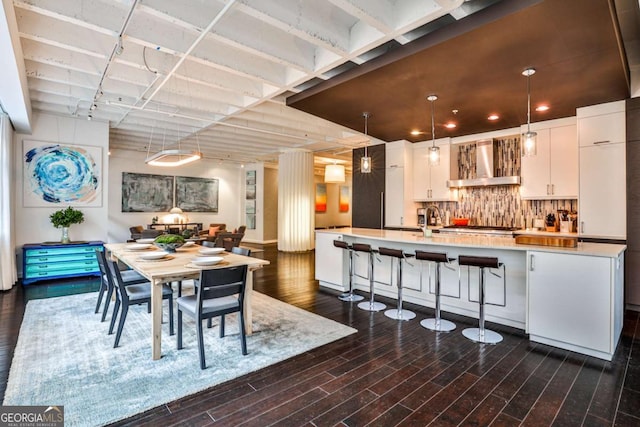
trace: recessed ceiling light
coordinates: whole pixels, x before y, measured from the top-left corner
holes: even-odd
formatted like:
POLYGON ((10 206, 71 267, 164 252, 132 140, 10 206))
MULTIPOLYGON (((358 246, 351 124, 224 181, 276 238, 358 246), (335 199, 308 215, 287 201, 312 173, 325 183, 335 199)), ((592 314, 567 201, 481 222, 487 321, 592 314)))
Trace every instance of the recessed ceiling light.
POLYGON ((547 111, 551 108, 547 105, 540 105, 535 108, 536 111, 541 112, 547 111))
POLYGON ((416 136, 421 134, 423 132, 421 132, 417 130, 412 130, 410 133, 411 135, 416 136))
POLYGON ((445 128, 449 129, 453 129, 457 127, 456 123, 450 122, 449 122, 445 124, 445 128))
POLYGON ((493 121, 495 121, 499 119, 499 115, 495 114, 492 114, 488 116, 488 120, 493 121))

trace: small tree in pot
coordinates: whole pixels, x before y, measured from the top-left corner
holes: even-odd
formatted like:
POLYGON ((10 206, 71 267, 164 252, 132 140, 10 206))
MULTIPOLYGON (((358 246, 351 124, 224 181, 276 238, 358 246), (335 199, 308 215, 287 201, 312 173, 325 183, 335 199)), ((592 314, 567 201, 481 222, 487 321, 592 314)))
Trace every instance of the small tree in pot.
POLYGON ((79 210, 73 208, 69 206, 68 208, 57 211, 50 215, 50 219, 53 226, 57 228, 62 228, 62 234, 61 243, 70 243, 68 228, 73 224, 78 224, 84 222, 84 217, 83 213, 79 210))

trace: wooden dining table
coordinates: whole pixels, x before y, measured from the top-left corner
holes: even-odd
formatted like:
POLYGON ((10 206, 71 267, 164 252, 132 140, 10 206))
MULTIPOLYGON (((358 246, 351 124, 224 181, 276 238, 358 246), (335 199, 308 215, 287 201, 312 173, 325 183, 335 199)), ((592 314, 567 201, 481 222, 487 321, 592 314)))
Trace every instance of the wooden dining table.
POLYGON ((129 243, 109 243, 104 245, 105 249, 110 252, 111 258, 120 261, 141 274, 151 282, 152 357, 155 361, 161 358, 162 284, 199 278, 202 269, 213 269, 243 265, 248 265, 248 270, 244 302, 245 330, 249 336, 252 332, 251 296, 253 287, 253 272, 270 263, 266 260, 225 252, 219 255, 224 259, 219 263, 212 266, 196 266, 191 261, 198 256, 204 256, 198 251, 204 247, 195 244, 181 247, 161 260, 145 260, 141 258, 141 254, 160 249, 154 246, 140 250, 139 244, 129 243))

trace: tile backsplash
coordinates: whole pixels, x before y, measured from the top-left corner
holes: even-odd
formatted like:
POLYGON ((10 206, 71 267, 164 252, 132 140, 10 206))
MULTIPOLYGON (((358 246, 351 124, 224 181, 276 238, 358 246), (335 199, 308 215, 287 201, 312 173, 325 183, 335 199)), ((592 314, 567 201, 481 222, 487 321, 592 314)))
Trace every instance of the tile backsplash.
POLYGON ((471 225, 507 226, 525 228, 533 227, 533 219, 543 219, 549 213, 555 213, 559 210, 567 210, 571 212, 578 212, 578 204, 576 199, 558 200, 522 200, 519 191, 519 186, 504 186, 462 188, 458 190, 458 201, 426 203, 424 207, 434 204, 438 207, 441 213, 443 222, 448 218, 460 217, 471 218, 471 225))

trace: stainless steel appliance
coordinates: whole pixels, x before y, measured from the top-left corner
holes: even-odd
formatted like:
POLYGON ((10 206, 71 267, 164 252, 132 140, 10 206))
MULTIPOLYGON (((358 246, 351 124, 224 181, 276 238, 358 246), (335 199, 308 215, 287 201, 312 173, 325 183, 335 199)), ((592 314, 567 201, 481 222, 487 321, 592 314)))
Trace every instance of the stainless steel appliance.
POLYGON ((417 211, 417 219, 418 217, 417 223, 419 227, 424 227, 426 224, 426 209, 422 208, 418 208, 417 211))

